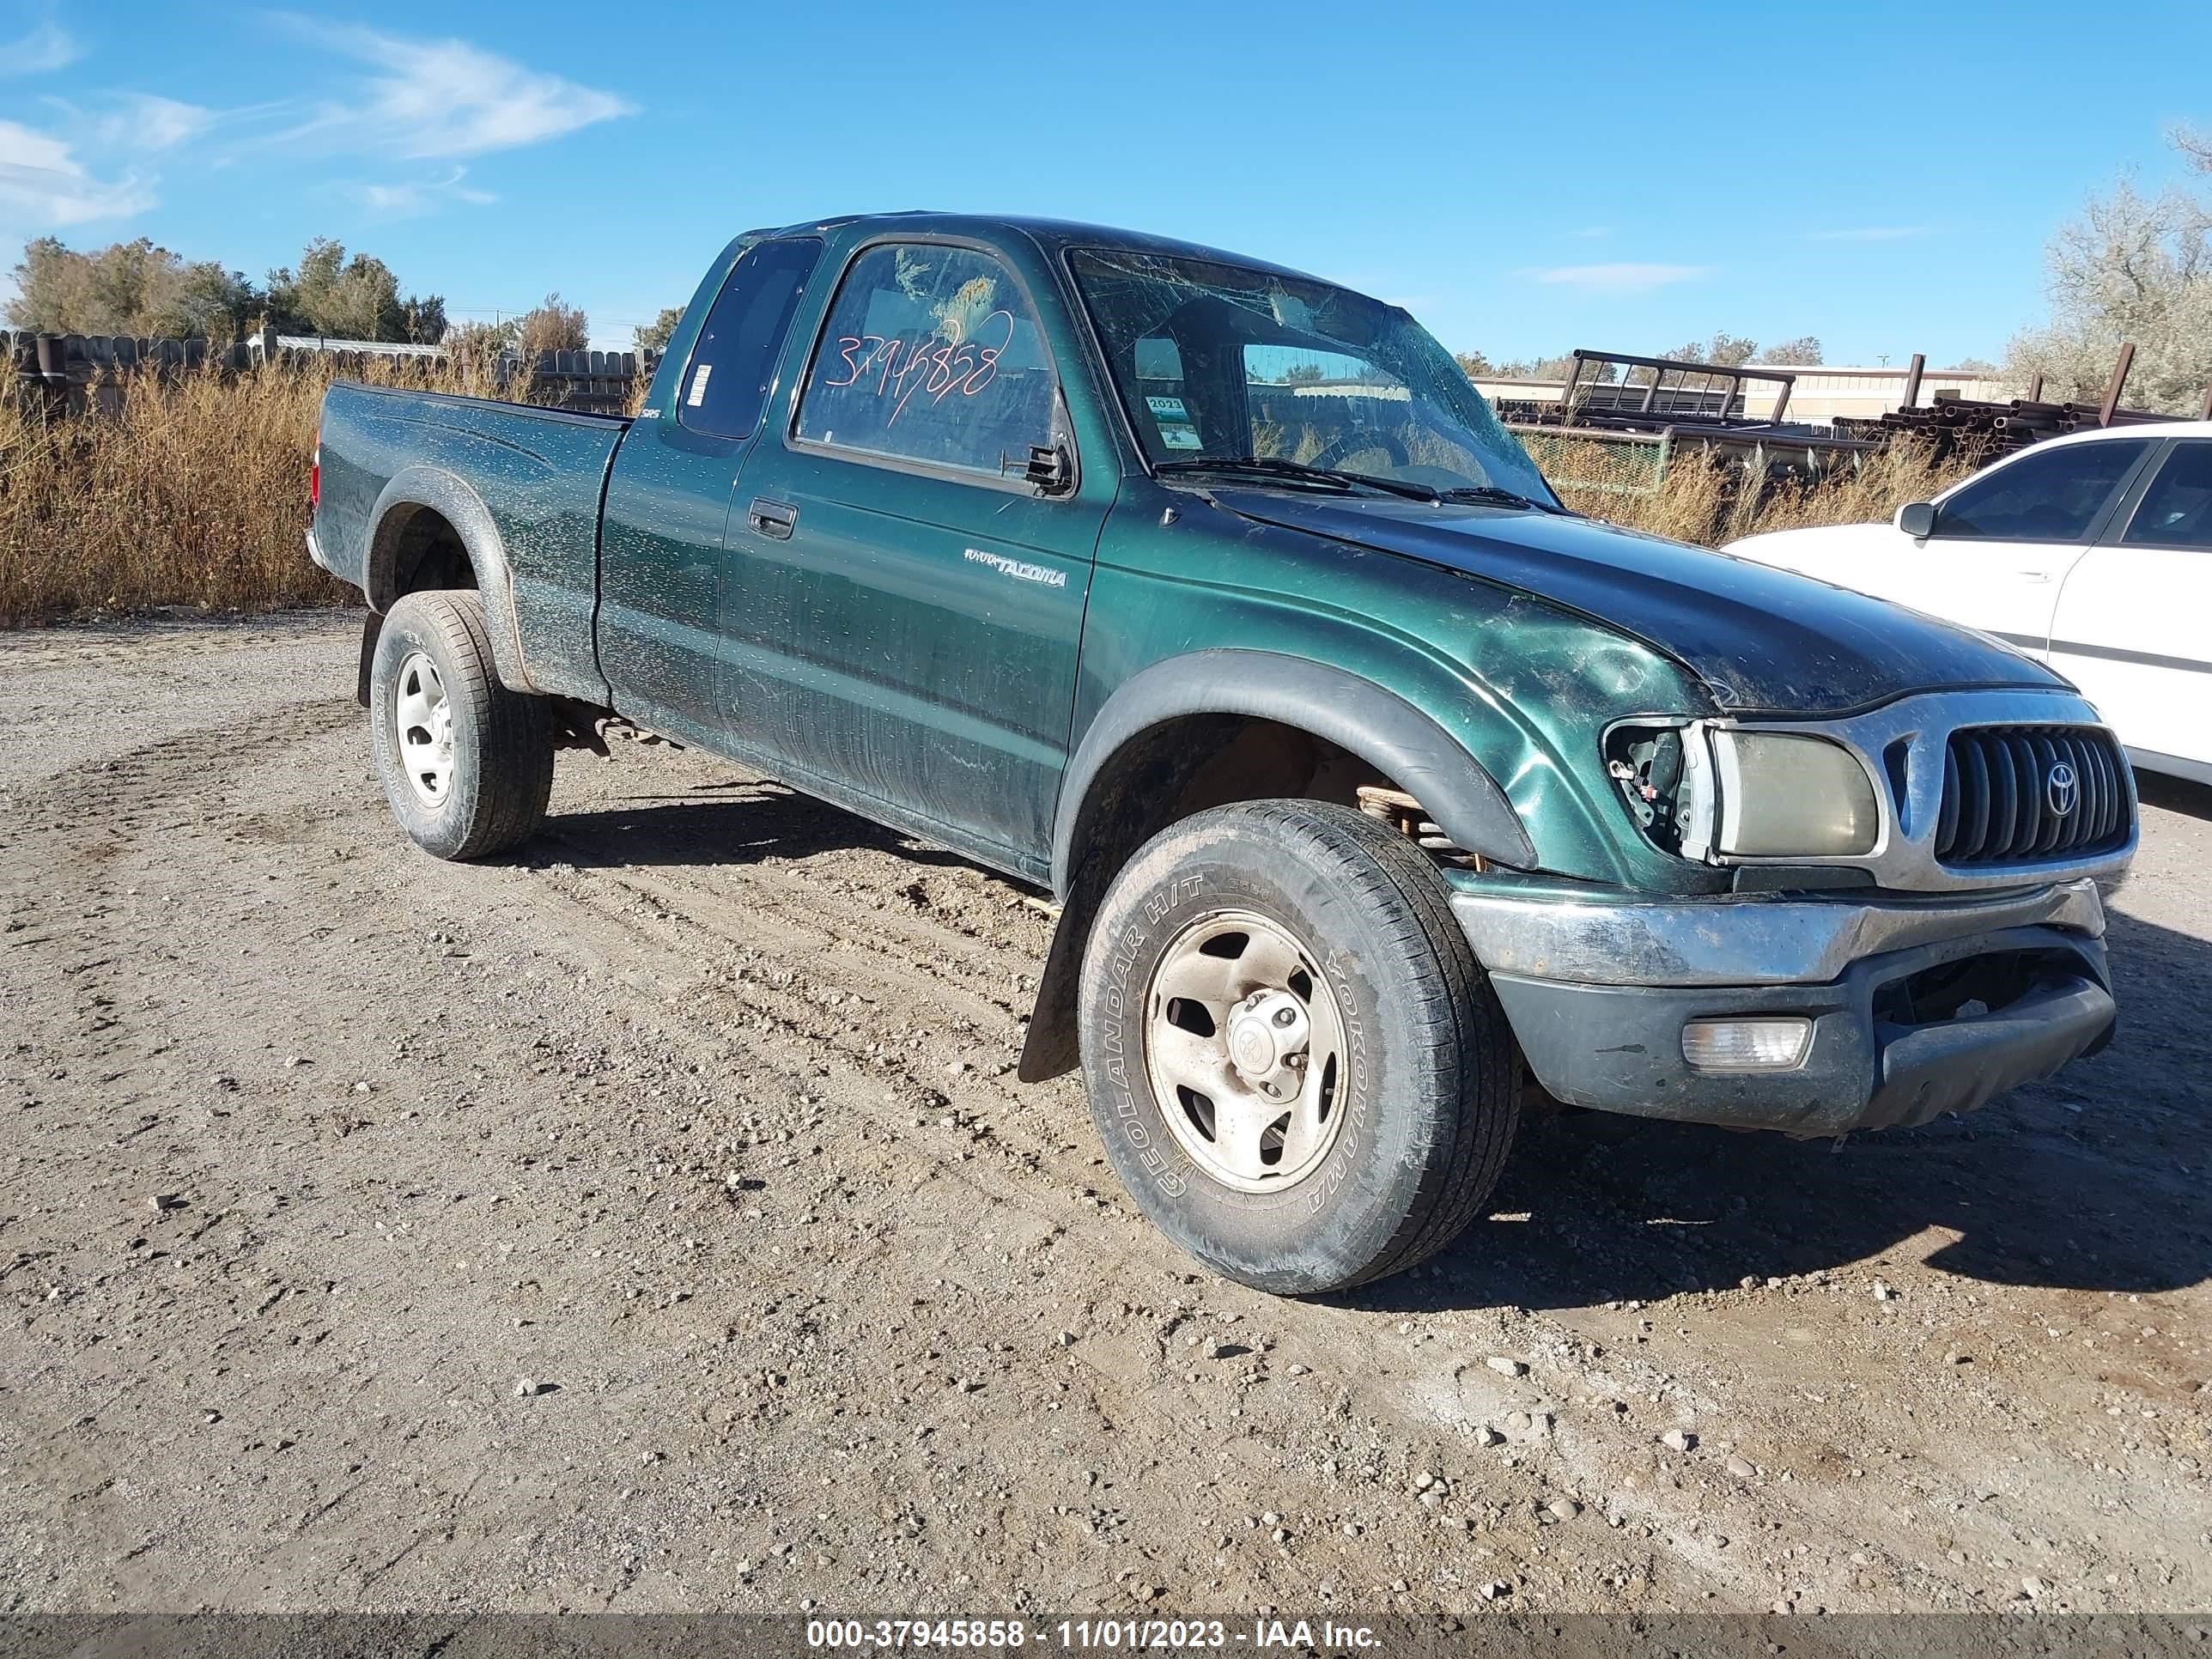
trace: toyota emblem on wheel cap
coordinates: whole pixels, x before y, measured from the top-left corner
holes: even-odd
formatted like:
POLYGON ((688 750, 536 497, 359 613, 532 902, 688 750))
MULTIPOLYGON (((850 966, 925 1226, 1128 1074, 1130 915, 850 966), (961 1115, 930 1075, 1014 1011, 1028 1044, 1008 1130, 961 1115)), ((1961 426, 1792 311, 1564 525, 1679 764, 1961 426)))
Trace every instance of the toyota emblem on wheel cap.
POLYGON ((2054 816, 2063 818, 2071 814, 2078 800, 2078 781, 2075 769, 2068 763, 2059 762, 2051 767, 2046 775, 2046 796, 2050 808, 2054 816))

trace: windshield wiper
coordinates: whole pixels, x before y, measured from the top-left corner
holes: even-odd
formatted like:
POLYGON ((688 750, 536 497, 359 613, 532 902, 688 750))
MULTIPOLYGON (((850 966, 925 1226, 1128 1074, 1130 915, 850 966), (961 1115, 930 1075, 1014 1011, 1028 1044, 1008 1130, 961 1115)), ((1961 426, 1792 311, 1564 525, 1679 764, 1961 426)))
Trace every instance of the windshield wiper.
POLYGON ((1449 501, 1472 501, 1521 507, 1553 514, 1565 514, 1566 509, 1496 486, 1487 484, 1450 488, 1440 491, 1440 499, 1449 501))
POLYGON ((1347 488, 1368 488, 1415 500, 1435 503, 1445 497, 1427 483, 1310 465, 1278 458, 1242 457, 1200 457, 1155 463, 1155 473, 1211 471, 1255 473, 1262 476, 1326 483, 1347 488))

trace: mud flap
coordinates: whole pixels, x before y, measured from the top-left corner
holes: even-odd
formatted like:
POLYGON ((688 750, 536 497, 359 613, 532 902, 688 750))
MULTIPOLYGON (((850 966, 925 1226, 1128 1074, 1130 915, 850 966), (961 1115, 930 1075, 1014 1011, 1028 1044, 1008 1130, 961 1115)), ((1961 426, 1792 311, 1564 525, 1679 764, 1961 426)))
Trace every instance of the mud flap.
POLYGON ((361 706, 366 709, 370 705, 370 684, 372 664, 384 620, 383 615, 371 609, 365 616, 358 665, 356 697, 361 706))

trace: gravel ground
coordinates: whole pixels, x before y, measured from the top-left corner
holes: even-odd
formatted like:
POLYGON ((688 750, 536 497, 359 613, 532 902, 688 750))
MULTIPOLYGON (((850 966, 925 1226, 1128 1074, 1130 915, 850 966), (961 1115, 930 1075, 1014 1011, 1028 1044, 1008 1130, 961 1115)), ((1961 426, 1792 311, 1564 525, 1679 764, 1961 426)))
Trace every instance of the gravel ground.
POLYGON ((317 617, 43 632, 0 640, 0 1611, 220 1608, 1243 1610, 2191 1610, 2212 1603, 2207 1085, 2212 981, 2212 792, 2148 785, 2143 851, 2112 924, 2124 1026, 2113 1050, 1972 1116, 1832 1146, 1573 1115, 1527 1128, 1488 1216, 1431 1268, 1352 1297, 1280 1303, 1191 1272, 1113 1186, 1073 1080, 1022 1089, 1010 1074, 1050 922, 1038 895, 705 757, 644 742, 561 761, 549 833, 517 858, 463 868, 415 854, 385 813, 353 702, 353 621, 317 617))

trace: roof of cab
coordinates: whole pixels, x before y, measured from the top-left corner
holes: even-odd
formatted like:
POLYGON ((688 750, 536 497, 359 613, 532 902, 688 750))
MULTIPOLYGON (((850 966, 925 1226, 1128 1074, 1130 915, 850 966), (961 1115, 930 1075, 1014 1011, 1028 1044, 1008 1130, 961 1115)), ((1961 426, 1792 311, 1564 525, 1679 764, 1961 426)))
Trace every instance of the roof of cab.
POLYGON ((899 233, 959 236, 988 240, 1011 234, 1025 236, 1048 254, 1056 255, 1070 248, 1103 248, 1221 262, 1308 281, 1322 280, 1291 267, 1203 245, 1127 229, 1038 217, 957 214, 920 210, 891 213, 836 216, 747 234, 773 236, 820 234, 857 228, 863 237, 899 233))

